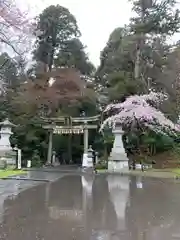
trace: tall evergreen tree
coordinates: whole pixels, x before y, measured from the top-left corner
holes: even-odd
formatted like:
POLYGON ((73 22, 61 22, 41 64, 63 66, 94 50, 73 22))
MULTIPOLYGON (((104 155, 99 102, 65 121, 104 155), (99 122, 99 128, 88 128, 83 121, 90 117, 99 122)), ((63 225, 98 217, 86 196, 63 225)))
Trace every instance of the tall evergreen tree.
POLYGON ((167 44, 166 40, 168 36, 170 36, 177 32, 180 26, 180 22, 179 11, 176 7, 176 0, 163 0, 159 1, 151 0, 132 0, 133 8, 135 15, 130 21, 129 25, 124 28, 119 28, 114 30, 111 35, 106 46, 101 53, 101 63, 97 73, 97 80, 100 81, 101 85, 108 88, 108 96, 111 91, 112 98, 114 95, 114 100, 121 98, 122 93, 126 94, 131 93, 147 92, 151 88, 158 88, 158 90, 165 87, 162 80, 162 74, 167 64, 167 59, 171 50, 171 46, 167 44), (111 81, 114 75, 115 74, 115 80, 111 81), (119 81, 118 78, 118 73, 119 75, 119 81))
POLYGON ((83 75, 91 75, 94 70, 94 66, 93 65, 89 60, 87 55, 85 52, 85 48, 82 43, 78 38, 74 38, 65 42, 64 43, 61 49, 60 49, 54 62, 55 62, 55 66, 59 67, 60 66, 70 67, 74 67, 80 71, 83 75))
POLYGON ((70 13, 68 9, 59 5, 54 6, 54 5, 53 5, 47 8, 41 13, 37 19, 37 27, 35 33, 38 37, 36 44, 35 57, 35 59, 44 63, 48 66, 49 70, 51 70, 54 63, 54 59, 64 47, 64 44, 75 37, 78 37, 80 34, 75 17, 70 13))
MULTIPOLYGON (((147 61, 144 61, 144 57, 143 50, 145 49, 145 45, 148 44, 148 40, 151 39, 151 40, 156 39, 160 36, 165 38, 172 35, 179 30, 180 24, 180 20, 179 11, 176 7, 177 0, 162 0, 158 1, 154 0, 130 0, 133 4, 133 10, 137 15, 131 19, 130 28, 132 33, 138 37, 136 47, 136 56, 134 70, 134 78, 137 79, 142 77, 143 73, 143 68, 144 64, 147 64, 147 61)), ((151 63, 152 65, 152 60, 151 63)))

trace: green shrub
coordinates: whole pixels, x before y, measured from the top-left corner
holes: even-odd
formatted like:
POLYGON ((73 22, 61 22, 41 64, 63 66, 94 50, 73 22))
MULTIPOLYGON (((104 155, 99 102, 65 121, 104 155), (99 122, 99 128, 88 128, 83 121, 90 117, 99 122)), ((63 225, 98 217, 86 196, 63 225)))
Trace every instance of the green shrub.
POLYGON ((32 158, 32 167, 41 167, 42 166, 42 162, 40 156, 41 155, 39 155, 37 150, 35 150, 33 155, 32 158))
POLYGON ((103 161, 101 162, 100 162, 97 164, 96 164, 95 168, 98 170, 107 169, 107 162, 103 161))
POLYGON ((132 150, 138 154, 140 149, 142 154, 148 156, 146 155, 152 156, 157 154, 158 153, 162 153, 166 151, 170 150, 174 148, 174 139, 166 135, 158 134, 152 131, 147 130, 143 132, 129 132, 126 136, 127 141, 125 143, 125 148, 132 151, 132 150))

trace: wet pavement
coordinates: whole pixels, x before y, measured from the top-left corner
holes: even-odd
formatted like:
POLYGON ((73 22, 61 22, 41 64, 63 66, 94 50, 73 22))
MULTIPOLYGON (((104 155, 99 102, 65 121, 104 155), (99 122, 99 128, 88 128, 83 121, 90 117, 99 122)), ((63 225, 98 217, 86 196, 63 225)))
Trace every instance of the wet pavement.
POLYGON ((20 179, 25 180, 36 181, 40 181, 44 182, 49 181, 54 181, 64 176, 70 172, 62 171, 49 171, 41 169, 39 170, 33 170, 27 171, 23 174, 10 176, 3 179, 14 179, 18 180, 20 179))
POLYGON ((23 187, 22 191, 17 190, 17 193, 10 197, 0 194, 0 239, 5 240, 71 240, 164 240, 180 239, 180 190, 180 184, 169 180, 151 179, 143 179, 132 177, 113 175, 82 175, 64 174, 58 181, 51 181, 47 183, 36 184, 34 187, 23 187))
POLYGON ((38 179, 43 181, 44 180, 54 181, 61 177, 65 175, 67 173, 60 172, 56 172, 40 171, 28 171, 26 177, 30 179, 38 179))

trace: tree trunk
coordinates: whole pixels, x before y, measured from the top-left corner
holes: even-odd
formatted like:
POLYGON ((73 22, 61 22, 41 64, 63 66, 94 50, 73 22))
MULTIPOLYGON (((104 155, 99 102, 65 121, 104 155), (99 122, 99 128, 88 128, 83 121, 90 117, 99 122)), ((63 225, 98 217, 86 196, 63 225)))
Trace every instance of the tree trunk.
POLYGON ((134 71, 134 76, 135 80, 139 79, 140 75, 140 62, 141 64, 140 57, 141 53, 140 46, 137 48, 136 57, 134 71))
MULTIPOLYGON (((142 62, 141 61, 141 55, 142 51, 145 41, 145 36, 144 32, 141 32, 139 38, 137 46, 136 55, 134 71, 134 76, 135 80, 139 79, 141 75, 141 66, 142 62)), ((142 1, 141 4, 141 19, 142 23, 144 23, 145 9, 147 8, 144 3, 146 2, 144 1, 142 1)))
POLYGON ((136 161, 134 156, 132 159, 132 166, 133 170, 136 170, 136 161))
POLYGON ((55 51, 54 47, 51 52, 51 54, 49 58, 49 59, 48 63, 49 61, 48 68, 49 66, 49 71, 53 70, 52 69, 53 64, 54 60, 54 55, 55 51))

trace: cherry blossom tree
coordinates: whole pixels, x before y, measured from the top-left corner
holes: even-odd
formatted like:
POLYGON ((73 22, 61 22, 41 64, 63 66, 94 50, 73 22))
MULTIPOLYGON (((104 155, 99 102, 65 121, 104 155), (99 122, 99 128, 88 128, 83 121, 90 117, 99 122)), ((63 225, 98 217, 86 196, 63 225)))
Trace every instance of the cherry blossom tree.
POLYGON ((101 130, 103 130, 106 126, 114 128, 116 124, 120 125, 124 128, 131 128, 136 125, 142 126, 150 129, 156 132, 165 133, 169 132, 174 133, 180 130, 179 125, 175 124, 164 115, 161 111, 157 109, 158 105, 163 101, 167 99, 167 95, 160 93, 150 92, 149 94, 141 95, 135 95, 128 97, 125 101, 121 103, 113 104, 108 105, 104 111, 104 113, 110 115, 101 125, 101 130))
POLYGON ((32 32, 32 25, 27 13, 26 13, 19 8, 17 3, 16 0, 0 0, 0 42, 2 46, 9 46, 14 53, 19 55, 24 53, 28 51, 29 49, 30 42, 32 42, 32 40, 30 36, 32 32))

